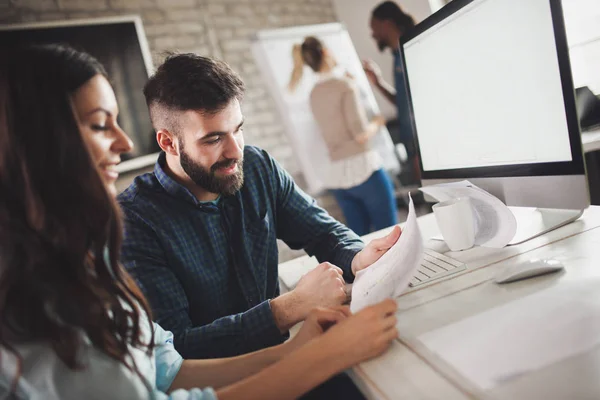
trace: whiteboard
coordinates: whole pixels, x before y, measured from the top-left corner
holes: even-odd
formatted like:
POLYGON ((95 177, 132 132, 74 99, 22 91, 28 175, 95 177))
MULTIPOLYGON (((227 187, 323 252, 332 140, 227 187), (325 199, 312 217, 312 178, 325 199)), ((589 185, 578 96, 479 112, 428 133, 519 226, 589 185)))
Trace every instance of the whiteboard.
MULTIPOLYGON (((320 39, 331 52, 338 63, 353 76, 360 93, 360 98, 369 119, 380 113, 372 91, 347 30, 339 23, 323 24, 259 31, 252 43, 252 52, 272 95, 275 100, 296 157, 306 180, 308 193, 314 196, 325 189, 322 177, 329 169, 330 161, 325 143, 310 110, 309 95, 317 80, 317 74, 305 65, 302 80, 294 92, 290 93, 287 88, 293 67, 292 49, 294 44, 301 44, 305 36, 314 36, 320 39)), ((378 151, 382 158, 386 170, 392 174, 399 174, 400 168, 389 133, 383 126, 371 142, 372 148, 378 151)))

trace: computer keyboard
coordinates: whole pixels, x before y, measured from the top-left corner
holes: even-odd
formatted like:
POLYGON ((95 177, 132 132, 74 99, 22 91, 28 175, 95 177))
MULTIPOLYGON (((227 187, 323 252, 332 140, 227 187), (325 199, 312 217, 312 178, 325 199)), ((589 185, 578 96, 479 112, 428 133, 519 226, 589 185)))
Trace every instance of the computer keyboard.
POLYGON ((409 284, 410 287, 418 286, 440 278, 448 276, 466 269, 466 265, 463 263, 444 255, 429 249, 424 250, 423 260, 415 275, 409 284))
MULTIPOLYGON (((415 287, 452 274, 462 271, 466 269, 466 265, 449 257, 429 249, 425 249, 423 260, 420 266, 409 284, 410 287, 415 287)), ((318 262, 313 258, 305 257, 292 268, 281 268, 279 271, 279 277, 281 282, 287 290, 293 290, 302 276, 314 268, 318 262)))

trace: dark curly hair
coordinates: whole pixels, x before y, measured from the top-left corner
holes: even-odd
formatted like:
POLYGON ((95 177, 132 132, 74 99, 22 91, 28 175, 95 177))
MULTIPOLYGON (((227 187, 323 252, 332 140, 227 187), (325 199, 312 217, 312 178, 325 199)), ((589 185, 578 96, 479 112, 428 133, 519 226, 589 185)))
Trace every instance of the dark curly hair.
POLYGON ((372 12, 372 17, 381 21, 388 20, 392 21, 399 28, 405 31, 414 27, 415 23, 414 18, 402 10, 400 6, 393 1, 384 1, 377 6, 372 12))
MULTIPOLYGON (((130 347, 153 349, 153 336, 148 344, 141 342, 141 323, 151 324, 150 310, 140 290, 118 262, 122 238, 122 221, 116 201, 107 191, 82 138, 71 104, 71 94, 95 75, 107 75, 101 64, 92 56, 63 45, 49 45, 6 50, 0 58, 0 345, 15 354, 20 361, 14 345, 36 342, 47 343, 70 369, 85 368, 79 361, 78 355, 86 336, 96 348, 139 374, 130 357, 130 347)), ((21 374, 18 367, 12 390, 21 374)))

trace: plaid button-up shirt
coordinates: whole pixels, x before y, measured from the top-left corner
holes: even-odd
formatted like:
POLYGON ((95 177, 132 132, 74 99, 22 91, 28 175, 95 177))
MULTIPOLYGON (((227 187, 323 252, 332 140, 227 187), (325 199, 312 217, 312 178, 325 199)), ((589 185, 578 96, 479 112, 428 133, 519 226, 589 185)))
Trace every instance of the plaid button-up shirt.
POLYGON ((363 243, 354 233, 331 217, 297 186, 280 165, 263 150, 247 145, 244 151, 244 185, 235 195, 221 197, 217 204, 200 202, 191 192, 164 173, 165 154, 161 154, 153 172, 139 176, 118 198, 125 215, 126 226, 122 255, 123 264, 134 277, 149 300, 156 322, 174 333, 176 349, 186 358, 211 358, 237 355, 280 343, 288 336, 281 334, 275 323, 269 301, 279 295, 277 237, 294 249, 303 249, 321 262, 328 261, 343 268, 346 281, 352 281, 351 262, 355 254, 363 247, 363 243))

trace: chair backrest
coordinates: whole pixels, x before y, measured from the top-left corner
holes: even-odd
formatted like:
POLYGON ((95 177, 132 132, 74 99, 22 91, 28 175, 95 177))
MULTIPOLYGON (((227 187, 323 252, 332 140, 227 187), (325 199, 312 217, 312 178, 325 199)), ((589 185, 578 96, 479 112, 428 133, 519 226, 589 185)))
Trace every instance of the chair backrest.
POLYGON ((586 86, 575 89, 577 111, 581 128, 583 130, 584 130, 600 125, 600 99, 586 86))

